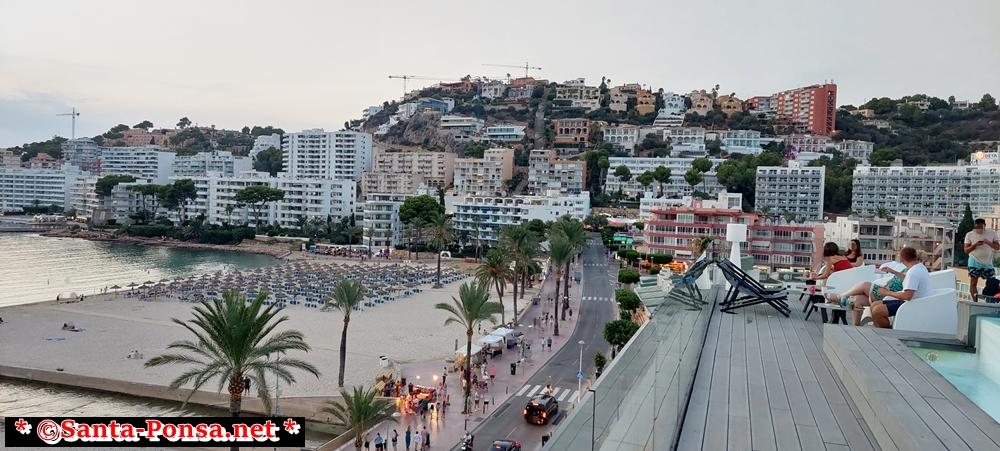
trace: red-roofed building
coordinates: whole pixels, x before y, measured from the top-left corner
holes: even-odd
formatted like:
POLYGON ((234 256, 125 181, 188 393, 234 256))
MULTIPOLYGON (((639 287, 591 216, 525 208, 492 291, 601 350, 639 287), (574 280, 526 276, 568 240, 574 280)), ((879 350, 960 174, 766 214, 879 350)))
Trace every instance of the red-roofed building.
POLYGON ((701 201, 696 200, 689 206, 672 207, 653 211, 653 219, 645 221, 643 246, 646 252, 656 254, 672 254, 676 260, 691 262, 694 251, 692 244, 695 239, 705 236, 715 238, 714 245, 718 252, 728 252, 728 244, 725 240, 727 225, 733 223, 748 224, 748 241, 741 245, 742 255, 752 255, 755 265, 773 268, 811 268, 821 260, 824 235, 823 225, 818 223, 792 224, 766 221, 757 214, 734 209, 703 208, 701 201))

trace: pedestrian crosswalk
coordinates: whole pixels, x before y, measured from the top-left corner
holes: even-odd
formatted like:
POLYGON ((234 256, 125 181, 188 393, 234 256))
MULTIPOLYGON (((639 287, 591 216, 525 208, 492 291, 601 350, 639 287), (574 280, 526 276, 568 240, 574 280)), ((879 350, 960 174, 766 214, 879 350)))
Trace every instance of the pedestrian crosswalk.
POLYGON ((581 300, 588 301, 609 302, 613 300, 609 297, 591 296, 583 296, 581 300))
MULTIPOLYGON (((558 402, 574 402, 579 395, 579 391, 574 388, 568 388, 554 387, 552 391, 552 395, 558 402)), ((545 385, 536 385, 528 384, 521 387, 519 391, 515 393, 515 396, 523 396, 529 398, 536 395, 544 393, 545 389, 545 385)))

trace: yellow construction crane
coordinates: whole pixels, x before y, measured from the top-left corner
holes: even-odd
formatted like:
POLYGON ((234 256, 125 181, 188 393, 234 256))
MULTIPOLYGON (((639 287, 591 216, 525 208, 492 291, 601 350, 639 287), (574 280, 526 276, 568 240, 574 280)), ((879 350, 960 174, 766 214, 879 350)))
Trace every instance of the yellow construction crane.
POLYGON ((542 68, 540 67, 531 66, 528 62, 525 62, 523 66, 519 65, 514 65, 492 64, 482 64, 485 66, 498 67, 515 68, 524 69, 525 73, 525 78, 528 78, 529 74, 529 70, 542 70, 542 68))

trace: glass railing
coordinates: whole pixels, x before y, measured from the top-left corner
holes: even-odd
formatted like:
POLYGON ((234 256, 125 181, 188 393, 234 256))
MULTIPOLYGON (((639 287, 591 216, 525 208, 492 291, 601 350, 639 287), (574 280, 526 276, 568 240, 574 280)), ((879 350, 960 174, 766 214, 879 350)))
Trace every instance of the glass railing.
POLYGON ((680 433, 680 428, 698 364, 714 302, 705 303, 689 298, 675 287, 669 294, 668 300, 654 311, 650 319, 615 358, 578 405, 558 427, 546 449, 557 450, 590 450, 673 449, 680 433))

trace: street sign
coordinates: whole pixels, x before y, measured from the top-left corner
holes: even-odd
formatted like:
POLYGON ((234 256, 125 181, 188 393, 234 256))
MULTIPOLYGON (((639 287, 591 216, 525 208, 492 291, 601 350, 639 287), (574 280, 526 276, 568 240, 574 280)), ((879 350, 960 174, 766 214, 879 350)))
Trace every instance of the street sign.
POLYGON ((582 371, 578 371, 576 375, 576 378, 580 380, 582 380, 584 377, 584 375, 582 371))

